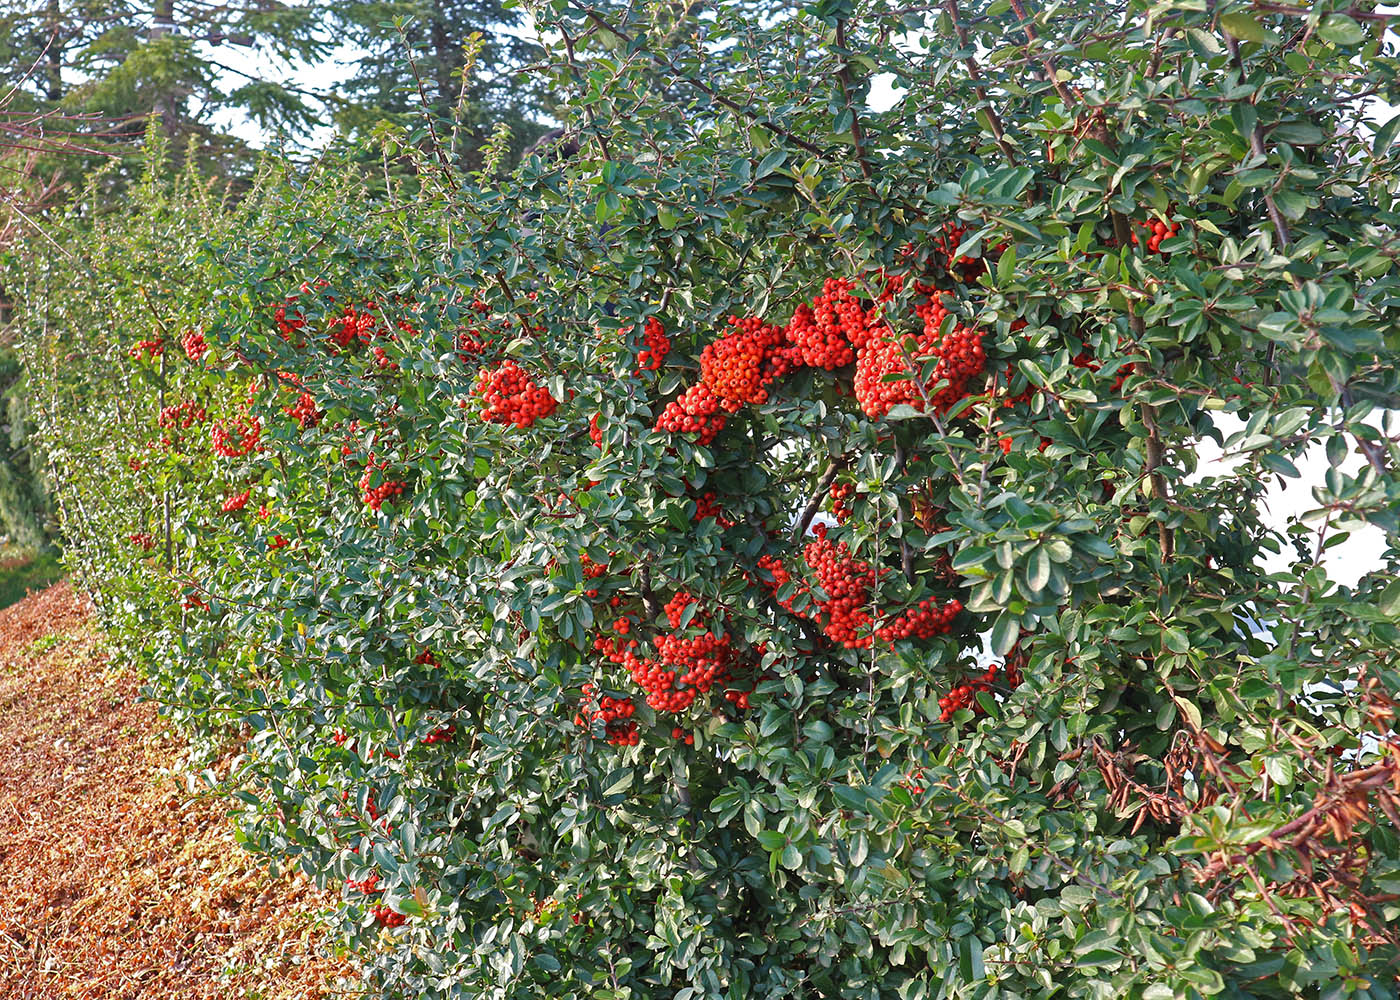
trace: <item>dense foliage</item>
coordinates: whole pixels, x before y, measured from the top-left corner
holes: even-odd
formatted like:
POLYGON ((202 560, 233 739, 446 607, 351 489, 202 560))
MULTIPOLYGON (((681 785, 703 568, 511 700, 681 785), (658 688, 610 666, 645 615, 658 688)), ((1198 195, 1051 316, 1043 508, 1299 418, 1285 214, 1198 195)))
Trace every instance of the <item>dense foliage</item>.
POLYGON ((1400 610, 1395 426, 1397 125, 1368 125, 1371 98, 1392 99, 1396 56, 1367 12, 1232 4, 950 4, 930 12, 832 0, 760 23, 722 5, 679 43, 648 10, 619 18, 562 2, 534 11, 553 47, 577 156, 528 160, 500 185, 424 156, 413 195, 370 199, 337 160, 304 178, 270 171, 237 205, 191 176, 164 183, 159 142, 131 213, 90 222, 80 263, 56 254, 16 277, 71 559, 163 704, 206 734, 246 740, 234 774, 246 844, 345 886, 345 932, 366 951, 377 992, 390 997, 1392 997, 1398 971, 1400 747, 1392 739, 1400 610), (1328 458, 1312 514, 1282 530, 1263 519, 1260 498, 1312 448, 1328 458), (1385 532, 1378 570, 1342 588, 1320 566, 1327 548, 1363 522, 1385 532), (1198 469, 1195 450, 1225 414, 1244 425, 1224 443, 1237 463, 1198 469), (866 102, 876 72, 896 86, 888 111, 866 102), (610 37, 583 67, 568 39, 610 37), (1269 552, 1291 555, 1288 573, 1261 567, 1269 552))

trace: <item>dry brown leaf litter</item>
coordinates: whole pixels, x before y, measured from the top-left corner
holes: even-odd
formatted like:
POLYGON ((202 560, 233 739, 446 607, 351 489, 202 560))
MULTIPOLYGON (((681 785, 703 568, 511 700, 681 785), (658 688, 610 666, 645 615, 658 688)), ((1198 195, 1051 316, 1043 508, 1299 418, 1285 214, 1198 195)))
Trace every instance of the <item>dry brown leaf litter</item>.
POLYGON ((220 801, 190 797, 183 783, 168 772, 178 766, 183 744, 160 721, 152 705, 137 700, 138 679, 107 667, 97 650, 86 603, 63 582, 0 612, 0 1000, 309 1000, 356 993, 346 961, 329 956, 314 917, 330 902, 301 874, 273 879, 235 844, 220 801))

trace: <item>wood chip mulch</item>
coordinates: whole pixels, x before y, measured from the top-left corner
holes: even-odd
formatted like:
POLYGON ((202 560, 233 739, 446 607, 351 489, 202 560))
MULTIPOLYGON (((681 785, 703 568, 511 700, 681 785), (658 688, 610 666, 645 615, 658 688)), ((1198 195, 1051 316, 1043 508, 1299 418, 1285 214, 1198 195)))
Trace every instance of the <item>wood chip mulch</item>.
POLYGON ((330 955, 316 917, 330 902, 304 875, 270 878, 264 867, 237 848, 221 801, 191 795, 179 769, 185 744, 160 721, 152 705, 137 699, 139 679, 105 664, 85 600, 62 582, 0 612, 0 999, 21 1000, 305 1000, 358 995, 349 961, 330 955))

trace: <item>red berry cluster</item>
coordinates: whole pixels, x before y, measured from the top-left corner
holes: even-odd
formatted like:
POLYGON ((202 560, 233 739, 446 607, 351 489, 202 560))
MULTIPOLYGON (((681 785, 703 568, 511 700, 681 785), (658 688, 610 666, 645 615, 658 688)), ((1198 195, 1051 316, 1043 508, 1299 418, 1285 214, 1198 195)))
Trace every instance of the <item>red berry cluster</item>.
POLYGON ((188 429, 196 424, 207 420, 207 409, 193 400, 187 400, 180 403, 162 408, 158 416, 158 426, 166 428, 188 429))
POLYGON ((434 653, 429 648, 425 648, 415 657, 414 662, 417 664, 435 667, 439 667, 440 665, 434 653))
POLYGON ((727 411, 733 413, 746 404, 762 404, 768 400, 768 385, 800 365, 801 350, 787 343, 786 331, 756 318, 742 318, 731 316, 729 322, 736 329, 704 347, 700 357, 701 381, 721 402, 727 411))
POLYGON ((371 871, 365 878, 359 880, 347 879, 346 883, 347 887, 367 895, 378 893, 383 891, 379 884, 381 878, 378 872, 371 871))
MULTIPOLYGON (((280 336, 285 340, 291 341, 306 325, 305 317, 298 309, 288 313, 289 302, 275 306, 273 317, 280 336)), ((292 296, 293 301, 296 296, 292 296)))
POLYGON ((880 324, 877 312, 866 308, 862 301, 851 294, 852 282, 845 278, 826 278, 822 293, 812 300, 811 306, 801 305, 794 311, 786 330, 786 338, 800 350, 803 365, 833 370, 852 364, 857 353, 869 341, 880 324))
POLYGON ((384 347, 380 346, 375 346, 372 351, 377 365, 380 370, 391 372, 400 370, 400 365, 389 357, 384 347))
POLYGON ((231 513, 243 510, 248 504, 250 497, 250 491, 246 490, 241 493, 232 495, 224 500, 222 506, 223 513, 231 513))
POLYGON ((951 632, 953 621, 964 607, 959 600, 953 599, 941 606, 927 599, 890 619, 876 631, 876 636, 887 643, 910 638, 923 640, 951 632))
MULTIPOLYGON (((932 242, 941 262, 950 276, 957 280, 967 283, 976 281, 987 269, 985 256, 973 257, 969 255, 954 256, 966 234, 969 226, 962 223, 949 222, 944 225, 942 233, 934 237, 932 242)), ((997 256, 1007 245, 1002 243, 991 249, 991 256, 997 256)))
POLYGON ((691 386, 679 397, 668 404, 657 421, 656 428, 669 433, 695 433, 699 444, 704 445, 711 443, 727 421, 727 416, 721 411, 721 401, 707 386, 702 383, 691 386))
MULTIPOLYGON (((1097 373, 1101 370, 1102 365, 1087 347, 1071 359, 1071 364, 1097 373)), ((1114 374, 1114 379, 1109 388, 1110 393, 1118 393, 1127 378, 1135 372, 1135 364, 1130 362, 1120 366, 1114 374)))
POLYGON ((769 325, 757 318, 729 318, 736 329, 702 348, 701 379, 665 408, 655 428, 670 433, 694 433, 701 444, 710 444, 731 414, 745 405, 766 403, 772 383, 802 366, 834 370, 856 362, 856 398, 867 415, 879 420, 895 405, 905 403, 922 410, 928 403, 936 411, 945 410, 967 394, 969 382, 985 368, 985 357, 980 333, 962 325, 943 330, 948 309, 934 287, 916 281, 913 288, 920 298, 913 310, 923 324, 921 335, 905 338, 891 329, 884 317, 885 306, 906 286, 903 277, 880 275, 878 302, 867 302, 854 296, 849 278, 827 278, 821 293, 809 304, 799 305, 783 329, 769 325), (928 386, 918 381, 924 363, 936 363, 928 386), (945 381, 941 390, 931 387, 945 381))
POLYGON ((208 349, 203 334, 195 331, 188 331, 181 336, 181 345, 188 359, 192 362, 199 362, 208 349))
POLYGON ((298 396, 294 404, 286 408, 284 412, 294 419, 303 430, 316 426, 325 414, 318 408, 314 398, 310 393, 302 392, 298 396))
MULTIPOLYGON (((634 683, 645 693, 647 705, 658 712, 681 713, 690 708, 700 695, 708 693, 717 685, 728 685, 738 659, 728 632, 717 636, 712 633, 703 613, 696 612, 687 626, 681 626, 688 606, 697 603, 693 596, 683 592, 675 595, 667 603, 664 610, 674 632, 655 638, 656 659, 639 656, 640 642, 632 636, 632 622, 627 616, 620 618, 611 626, 616 636, 598 636, 593 647, 609 661, 626 669, 634 683)), ((726 698, 740 707, 748 708, 747 692, 736 693, 732 698, 727 691, 726 698)))
POLYGON ((643 336, 645 346, 638 352, 636 375, 640 375, 642 371, 656 371, 662 366, 671 348, 671 340, 666 336, 664 328, 656 317, 649 317, 645 325, 643 336))
POLYGON ((433 745, 438 743, 451 741, 455 737, 456 731, 455 724, 448 723, 446 725, 439 727, 428 734, 421 740, 424 745, 433 745))
POLYGON ((369 303, 358 310, 354 305, 348 305, 339 315, 332 317, 328 324, 327 334, 332 343, 343 350, 358 343, 367 345, 374 339, 379 328, 378 319, 373 311, 375 307, 374 303, 369 303))
POLYGON ((165 345, 163 337, 149 340, 141 340, 128 351, 129 356, 138 360, 146 360, 153 359, 163 354, 165 345))
POLYGON ((479 374, 474 392, 487 404, 480 412, 482 421, 512 424, 522 429, 530 427, 537 419, 551 415, 557 406, 557 402, 547 390, 536 384, 515 362, 507 360, 496 370, 483 369, 479 374))
POLYGON ((282 535, 278 534, 268 542, 268 548, 272 550, 277 550, 286 547, 290 544, 290 540, 282 535))
POLYGON ((1164 257, 1171 257, 1169 252, 1160 250, 1161 243, 1177 235, 1180 229, 1180 224, 1174 221, 1166 222, 1159 220, 1154 220, 1150 222, 1136 224, 1143 229, 1143 237, 1141 241, 1137 232, 1132 233, 1132 242, 1136 245, 1144 242, 1149 252, 1160 253, 1164 257))
POLYGON ((131 543, 144 550, 149 550, 153 548, 154 544, 154 538, 151 534, 138 532, 128 535, 128 539, 131 543))
MULTIPOLYGON (((981 692, 992 692, 1002 668, 999 664, 991 664, 982 675, 955 687, 944 697, 939 699, 938 703, 941 710, 940 720, 947 723, 959 709, 970 707, 976 715, 985 715, 986 711, 976 700, 976 693, 981 692)), ((1005 670, 1005 686, 1010 690, 1018 688, 1022 681, 1022 674, 1016 666, 1008 664, 1005 670)))
POLYGON ((804 560, 815 573, 819 587, 826 595, 825 600, 814 601, 823 630, 831 639, 849 648, 869 648, 873 637, 867 630, 873 618, 870 613, 871 593, 877 581, 877 573, 869 564, 851 556, 846 542, 834 544, 824 537, 826 531, 820 531, 820 537, 804 546, 804 560))
POLYGON ((943 333, 942 328, 949 313, 943 302, 936 299, 915 308, 925 322, 921 336, 903 338, 889 330, 873 338, 856 360, 855 393, 864 413, 873 418, 883 417, 894 405, 905 404, 923 411, 926 399, 935 411, 945 411, 967 394, 969 382, 984 369, 986 360, 980 333, 968 327, 957 325, 943 333), (936 359, 928 384, 920 383, 920 368, 929 359, 936 359), (930 394, 931 388, 946 380, 945 385, 930 394))
POLYGON ((713 491, 708 491, 695 497, 696 507, 695 522, 699 523, 707 518, 713 518, 722 526, 732 526, 734 522, 725 517, 718 501, 717 494, 713 491))
POLYGON ((851 508, 849 502, 855 491, 854 484, 846 483, 836 483, 830 488, 831 510, 833 516, 839 524, 845 524, 851 516, 851 508))
POLYGON ((406 915, 396 911, 385 905, 375 905, 370 908, 370 912, 377 924, 387 928, 393 928, 403 925, 407 919, 406 915))
POLYGON ((574 718, 575 725, 588 730, 594 722, 603 721, 606 742, 613 745, 634 746, 640 742, 637 724, 632 717, 635 713, 636 707, 630 698, 615 699, 607 696, 596 698, 598 688, 590 682, 583 686, 579 709, 574 718))
POLYGON ((803 548, 805 564, 815 573, 818 588, 826 597, 819 599, 810 585, 794 576, 779 557, 768 555, 761 556, 756 565, 773 579, 764 585, 775 596, 786 584, 798 580, 793 595, 778 602, 785 610, 816 622, 828 637, 849 649, 868 649, 876 638, 889 644, 906 639, 925 639, 950 632, 954 621, 963 608, 961 602, 954 599, 941 606, 928 599, 898 612, 878 611, 874 608, 873 592, 878 581, 888 570, 877 570, 868 563, 852 556, 846 542, 834 543, 827 539, 826 525, 818 525, 815 530, 818 537, 803 548), (798 611, 793 606, 796 596, 806 593, 811 599, 807 606, 798 611), (876 628, 876 620, 884 621, 876 628))
POLYGON ((385 501, 391 501, 403 494, 406 486, 405 481, 389 478, 382 474, 389 464, 387 459, 376 462, 372 453, 368 458, 365 470, 358 484, 362 502, 375 511, 379 511, 385 501))
POLYGON ((227 429, 222 423, 215 423, 211 429, 212 446, 215 453, 222 456, 232 458, 241 457, 253 452, 262 450, 261 439, 261 422, 256 418, 236 421, 227 429))

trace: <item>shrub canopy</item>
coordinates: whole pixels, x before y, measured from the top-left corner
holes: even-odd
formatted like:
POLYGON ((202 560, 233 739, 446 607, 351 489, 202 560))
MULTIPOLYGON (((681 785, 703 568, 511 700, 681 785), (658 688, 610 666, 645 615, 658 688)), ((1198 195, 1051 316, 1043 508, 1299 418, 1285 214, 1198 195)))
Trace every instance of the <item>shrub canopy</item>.
POLYGON ((236 773, 244 843, 345 887, 344 932, 366 951, 379 992, 390 997, 1394 997, 1397 969, 1399 752, 1392 731, 1400 643, 1395 405, 1397 125, 1371 122, 1372 101, 1393 99, 1396 59, 1378 18, 1334 5, 972 3, 912 8, 828 1, 759 21, 721 3, 684 39, 644 12, 609 16, 561 1, 534 12, 555 39, 577 155, 529 158, 510 177, 453 172, 424 133, 416 186, 373 199, 332 159, 307 178, 275 172, 232 205, 188 174, 166 182, 160 149, 130 213, 84 223, 76 256, 40 253, 24 275, 32 370, 73 561, 164 705, 207 734, 246 736, 236 773), (1283 527, 1263 517, 1264 491, 1319 447, 1327 458, 1311 514, 1283 527), (1320 565, 1330 545, 1367 523, 1384 532, 1379 568, 1344 588, 1320 565), (1198 469, 1196 448, 1211 438, 1240 461, 1198 469), (868 103, 877 74, 895 88, 887 111, 868 103))

